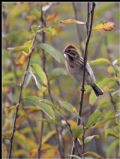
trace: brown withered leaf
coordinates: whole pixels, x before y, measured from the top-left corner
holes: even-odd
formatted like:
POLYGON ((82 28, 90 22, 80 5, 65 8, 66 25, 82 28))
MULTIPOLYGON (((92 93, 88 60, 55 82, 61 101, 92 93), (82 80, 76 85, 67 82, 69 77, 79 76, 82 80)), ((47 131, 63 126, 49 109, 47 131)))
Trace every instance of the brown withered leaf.
POLYGON ((115 23, 111 22, 106 22, 108 23, 104 23, 96 25, 93 29, 93 31, 112 31, 115 27, 115 23))
POLYGON ((108 22, 104 24, 104 31, 112 31, 115 27, 115 23, 111 22, 108 22))
POLYGON ((58 13, 56 12, 52 14, 47 17, 47 21, 50 22, 54 22, 56 19, 58 15, 58 13))

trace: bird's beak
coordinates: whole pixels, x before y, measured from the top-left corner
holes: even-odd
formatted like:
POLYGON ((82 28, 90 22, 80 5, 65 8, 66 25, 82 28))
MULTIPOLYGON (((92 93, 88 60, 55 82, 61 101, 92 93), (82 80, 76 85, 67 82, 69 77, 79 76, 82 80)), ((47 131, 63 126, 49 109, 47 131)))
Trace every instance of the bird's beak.
POLYGON ((64 52, 64 57, 67 58, 67 56, 64 52))

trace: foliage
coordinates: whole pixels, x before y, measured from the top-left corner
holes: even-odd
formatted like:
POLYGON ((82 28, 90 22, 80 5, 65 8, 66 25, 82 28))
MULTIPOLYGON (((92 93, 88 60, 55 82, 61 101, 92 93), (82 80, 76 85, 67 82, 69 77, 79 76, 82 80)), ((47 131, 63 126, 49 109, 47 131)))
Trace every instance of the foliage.
MULTIPOLYGON (((72 77, 68 75, 65 69, 63 51, 65 46, 70 43, 74 43, 79 49, 79 43, 77 39, 84 37, 84 32, 87 10, 86 3, 77 3, 77 9, 79 12, 79 7, 83 7, 79 13, 80 20, 74 18, 74 13, 72 3, 54 2, 4 2, 2 5, 2 40, 3 44, 2 48, 3 72, 2 83, 3 105, 3 158, 7 158, 9 151, 10 139, 13 127, 13 121, 18 103, 20 90, 24 75, 26 73, 26 76, 22 92, 22 96, 16 122, 16 130, 14 138, 14 144, 12 154, 15 158, 36 158, 38 155, 38 146, 41 141, 41 158, 58 158, 59 154, 56 139, 56 124, 60 130, 60 134, 65 144, 61 144, 66 157, 82 158, 76 155, 71 155, 70 151, 73 139, 78 138, 81 147, 83 144, 83 134, 84 132, 85 156, 97 158, 118 158, 119 154, 120 110, 120 103, 119 98, 120 92, 119 88, 120 84, 119 80, 120 76, 120 58, 118 57, 119 49, 119 26, 120 16, 118 16, 118 2, 107 3, 97 2, 96 4, 92 35, 91 35, 88 53, 88 60, 95 73, 97 81, 97 85, 105 92, 102 96, 96 97, 92 89, 88 86, 85 87, 84 106, 82 111, 83 113, 82 117, 79 116, 80 84, 75 81, 72 77), (83 35, 76 33, 76 26, 83 28, 83 35), (83 125, 77 126, 77 119, 80 118, 84 124, 84 131, 83 130, 83 125), (43 125, 44 123, 42 140, 39 141, 42 123, 43 125), (41 29, 43 22, 41 18, 42 14, 44 15, 46 25, 41 29), (31 57, 28 71, 25 72, 28 60, 31 55, 31 57), (33 41, 33 37, 36 35, 35 44, 33 41), (41 39, 44 37, 45 41, 41 39)), ((81 41, 81 45, 84 49, 85 38, 81 41)))

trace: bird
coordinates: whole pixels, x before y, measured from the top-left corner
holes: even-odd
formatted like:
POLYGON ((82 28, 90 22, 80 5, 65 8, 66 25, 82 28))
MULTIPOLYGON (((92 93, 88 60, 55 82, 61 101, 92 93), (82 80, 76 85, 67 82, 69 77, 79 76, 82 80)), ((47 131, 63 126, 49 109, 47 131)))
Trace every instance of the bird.
MULTIPOLYGON (((84 60, 80 54, 78 50, 74 45, 70 44, 66 47, 65 47, 64 51, 65 63, 66 68, 68 73, 71 74, 81 85, 83 78, 84 62, 84 60)), ((94 91, 96 95, 96 96, 103 95, 103 93, 102 89, 98 87, 96 83, 96 79, 92 69, 88 62, 86 63, 85 74, 85 84, 90 85, 94 91)))

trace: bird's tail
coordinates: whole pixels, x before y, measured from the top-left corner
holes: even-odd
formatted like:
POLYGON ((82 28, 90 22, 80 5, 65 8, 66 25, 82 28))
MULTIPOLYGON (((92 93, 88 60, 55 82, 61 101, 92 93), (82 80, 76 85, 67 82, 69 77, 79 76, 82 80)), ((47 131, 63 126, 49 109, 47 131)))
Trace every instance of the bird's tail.
POLYGON ((92 87, 96 95, 96 96, 103 95, 103 91, 95 84, 93 85, 92 86, 92 87))

